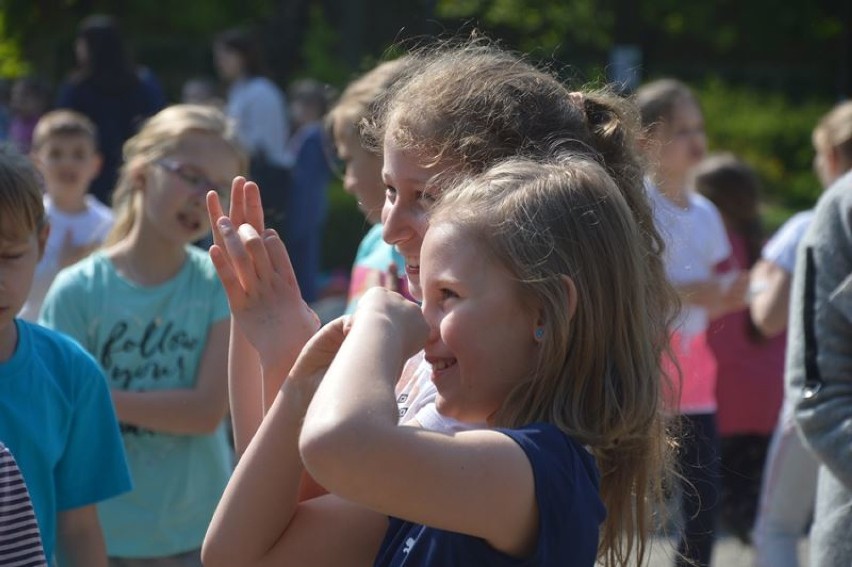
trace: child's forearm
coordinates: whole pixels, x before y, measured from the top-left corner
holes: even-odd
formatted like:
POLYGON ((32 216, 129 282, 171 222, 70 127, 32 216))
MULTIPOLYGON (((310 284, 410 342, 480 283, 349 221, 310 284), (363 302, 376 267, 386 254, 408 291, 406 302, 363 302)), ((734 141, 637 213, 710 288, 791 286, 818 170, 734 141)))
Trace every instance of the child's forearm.
POLYGON ((232 319, 229 349, 229 399, 234 439, 235 451, 238 458, 242 455, 258 429, 265 413, 262 371, 258 355, 236 323, 232 319))
POLYGON ((788 321, 790 296, 792 275, 776 265, 765 260, 761 260, 755 267, 752 273, 752 278, 757 287, 764 288, 754 296, 750 304, 750 315, 755 325, 765 337, 775 336, 786 329, 788 321))
POLYGON ((350 465, 367 458, 370 451, 383 446, 381 435, 397 428, 398 415, 394 394, 394 384, 401 371, 406 358, 400 338, 392 326, 383 324, 380 320, 361 321, 356 323, 331 365, 318 389, 306 418, 300 442, 303 458, 310 473, 322 485, 345 498, 348 484, 359 484, 358 475, 349 475, 350 465))
POLYGON ((57 526, 57 551, 59 567, 107 567, 106 548, 96 510, 94 504, 75 509, 59 512, 57 526))
POLYGON ((286 382, 236 468, 218 505, 205 537, 202 553, 203 562, 207 566, 253 565, 258 563, 274 546, 286 529, 296 511, 299 487, 303 470, 298 448, 298 437, 305 411, 311 396, 303 394, 286 382))
POLYGON ((195 389, 176 389, 155 391, 136 392, 113 390, 112 397, 118 419, 121 423, 162 433, 185 435, 210 434, 222 423, 227 411, 227 401, 224 396, 195 389))
POLYGON ((244 452, 271 406, 280 390, 284 380, 305 342, 300 336, 286 337, 287 346, 282 345, 282 354, 273 362, 264 367, 257 352, 236 322, 232 322, 229 349, 229 388, 231 413, 234 430, 235 451, 238 457, 244 452))

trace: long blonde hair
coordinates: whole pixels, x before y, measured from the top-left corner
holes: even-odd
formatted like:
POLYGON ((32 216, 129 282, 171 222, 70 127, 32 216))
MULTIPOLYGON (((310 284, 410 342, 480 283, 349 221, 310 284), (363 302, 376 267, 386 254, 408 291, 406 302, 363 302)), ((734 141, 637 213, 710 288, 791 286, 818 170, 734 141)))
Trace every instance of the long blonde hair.
POLYGON ((112 198, 112 205, 115 217, 115 222, 112 229, 105 239, 104 246, 110 246, 126 238, 137 221, 138 209, 135 182, 133 172, 142 165, 150 164, 174 151, 188 133, 195 132, 211 134, 219 137, 233 149, 240 162, 240 171, 246 171, 248 163, 245 152, 238 142, 235 127, 222 111, 207 105, 180 104, 167 107, 146 121, 138 133, 125 142, 123 149, 124 162, 112 198))
POLYGON ((673 302, 666 312, 658 312, 661 297, 671 297, 671 287, 663 274, 647 270, 648 259, 640 225, 614 179, 595 161, 586 156, 564 155, 548 162, 511 158, 445 193, 432 216, 432 224, 451 223, 477 242, 516 277, 525 300, 541 307, 546 321, 540 355, 527 381, 517 384, 493 418, 492 426, 515 427, 539 421, 551 423, 592 450, 602 474, 601 495, 608 512, 598 551, 605 565, 627 565, 631 558, 644 562, 651 525, 649 496, 658 497, 669 463, 666 423, 661 404, 666 380, 660 366, 660 320, 672 316, 673 302), (562 278, 567 274, 576 286, 577 308, 571 317, 569 293, 562 278))
POLYGON ((812 133, 812 140, 814 147, 826 147, 835 150, 841 160, 841 166, 844 171, 852 168, 852 101, 846 101, 837 104, 821 118, 812 133))

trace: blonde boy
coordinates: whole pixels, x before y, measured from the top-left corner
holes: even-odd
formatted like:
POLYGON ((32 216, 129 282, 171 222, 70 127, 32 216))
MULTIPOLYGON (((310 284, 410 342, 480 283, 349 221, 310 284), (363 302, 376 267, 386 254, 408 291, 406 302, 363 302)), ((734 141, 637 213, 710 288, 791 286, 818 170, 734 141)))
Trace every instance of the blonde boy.
POLYGON ((67 110, 56 110, 43 115, 34 130, 31 158, 39 169, 43 180, 44 206, 50 230, 43 257, 36 269, 35 277, 28 299, 19 316, 30 321, 36 321, 44 297, 59 270, 78 261, 100 246, 113 222, 112 211, 88 193, 90 184, 100 170, 102 159, 97 150, 97 135, 95 125, 82 114, 67 110))
POLYGON ((59 567, 106 567, 106 552, 95 504, 129 490, 131 486, 121 438, 106 380, 96 361, 77 343, 63 335, 15 317, 28 295, 37 263, 42 255, 49 230, 45 218, 40 188, 31 163, 23 156, 9 149, 0 149, 0 439, 14 453, 30 493, 48 561, 52 563, 55 550, 59 567))

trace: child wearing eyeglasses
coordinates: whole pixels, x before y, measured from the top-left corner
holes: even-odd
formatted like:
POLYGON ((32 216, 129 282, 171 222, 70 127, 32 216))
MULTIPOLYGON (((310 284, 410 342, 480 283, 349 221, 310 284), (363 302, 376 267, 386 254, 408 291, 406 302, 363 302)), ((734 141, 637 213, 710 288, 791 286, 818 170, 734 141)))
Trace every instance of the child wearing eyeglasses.
POLYGON ((204 191, 229 186, 230 180, 246 169, 246 159, 224 114, 210 106, 174 105, 153 116, 124 147, 125 161, 113 196, 115 223, 102 249, 59 274, 45 299, 40 319, 43 324, 72 336, 98 360, 108 379, 131 470, 134 490, 99 507, 111 567, 174 565, 200 566, 199 549, 209 522, 232 469, 232 454, 223 423, 227 408, 227 356, 229 337, 229 311, 226 296, 207 253, 191 244, 209 232, 204 191))
POLYGON ((91 183, 100 171, 102 159, 98 151, 96 126, 86 117, 76 111, 56 110, 43 115, 35 126, 30 157, 41 174, 45 214, 50 228, 43 256, 37 265, 32 286, 19 317, 32 322, 36 321, 44 297, 59 270, 80 260, 101 245, 112 225, 113 219, 112 210, 89 193, 91 183))

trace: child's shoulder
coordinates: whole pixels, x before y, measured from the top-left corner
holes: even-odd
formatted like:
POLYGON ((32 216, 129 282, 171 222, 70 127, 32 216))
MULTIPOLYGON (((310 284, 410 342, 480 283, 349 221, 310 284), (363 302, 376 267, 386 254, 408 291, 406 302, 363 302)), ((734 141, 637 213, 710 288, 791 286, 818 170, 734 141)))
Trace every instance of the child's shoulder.
POLYGON ((536 481, 536 498, 541 506, 557 515, 569 508, 573 510, 568 515, 555 529, 563 538, 566 525, 569 533, 580 533, 581 529, 590 527, 589 518, 596 518, 592 525, 596 526, 604 519, 606 512, 600 496, 600 473, 594 455, 578 441, 555 425, 541 422, 514 428, 499 430, 518 444, 527 456, 536 481))
POLYGON ((694 191, 689 194, 690 207, 694 210, 696 214, 707 217, 719 218, 721 221, 721 216, 717 208, 714 203, 704 196, 694 191))
POLYGON ((536 422, 524 426, 513 428, 502 428, 498 430, 511 438, 522 448, 531 461, 544 461, 579 472, 581 470, 594 483, 599 482, 599 474, 594 457, 581 443, 552 423, 536 422))
POLYGON ((545 422, 536 422, 525 425, 511 428, 499 428, 500 431, 516 440, 528 440, 539 445, 558 446, 564 446, 572 450, 577 450, 586 452, 582 445, 569 435, 553 424, 545 422))
POLYGON ((114 216, 112 208, 111 208, 103 203, 93 195, 89 194, 85 198, 86 207, 89 214, 100 219, 107 219, 112 220, 114 216))
POLYGON ((72 265, 60 270, 52 286, 56 286, 61 287, 69 285, 76 285, 86 282, 94 282, 110 273, 115 271, 111 263, 105 254, 102 250, 96 250, 88 256, 72 265))
POLYGON ((65 334, 34 323, 18 319, 19 341, 19 348, 29 350, 32 359, 58 376, 70 374, 76 374, 75 370, 82 368, 91 369, 96 375, 100 374, 97 363, 92 357, 77 341, 65 334))
POLYGON ((49 192, 45 192, 43 198, 43 203, 46 215, 50 218, 56 218, 54 217, 67 218, 66 217, 90 224, 106 221, 111 222, 114 217, 113 210, 108 206, 103 203, 94 196, 90 194, 84 195, 84 208, 81 212, 73 214, 65 213, 59 210, 54 203, 52 196, 49 192))

